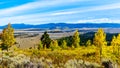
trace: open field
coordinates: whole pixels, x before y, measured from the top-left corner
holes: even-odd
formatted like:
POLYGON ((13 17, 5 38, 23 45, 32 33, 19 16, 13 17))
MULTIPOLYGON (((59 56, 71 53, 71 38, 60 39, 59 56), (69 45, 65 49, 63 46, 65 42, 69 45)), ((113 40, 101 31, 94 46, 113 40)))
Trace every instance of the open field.
MULTIPOLYGON (((40 39, 43 33, 38 33, 36 36, 36 32, 35 34, 25 34, 21 36, 16 37, 16 40, 17 44, 16 45, 21 48, 24 49, 22 48, 27 48, 34 47, 38 44, 39 44, 40 39), (34 37, 34 35, 35 35, 35 36, 34 37)), ((51 39, 56 39, 64 37, 71 36, 73 35, 73 32, 65 32, 63 33, 47 33, 49 34, 51 39)))

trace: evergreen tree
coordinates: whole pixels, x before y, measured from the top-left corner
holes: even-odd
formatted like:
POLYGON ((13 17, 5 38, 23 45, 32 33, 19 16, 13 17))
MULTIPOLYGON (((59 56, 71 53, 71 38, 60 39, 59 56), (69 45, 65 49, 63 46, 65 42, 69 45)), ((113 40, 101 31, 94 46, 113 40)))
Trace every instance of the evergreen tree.
POLYGON ((2 35, 1 40, 2 38, 2 47, 3 49, 7 49, 8 51, 8 48, 12 46, 15 42, 14 33, 14 29, 12 28, 10 22, 7 27, 7 28, 4 29, 2 35))
POLYGON ((42 44, 43 44, 43 48, 49 48, 50 46, 51 40, 48 34, 46 33, 48 32, 44 32, 44 33, 41 38, 42 44))
POLYGON ((101 62, 102 56, 102 51, 104 46, 107 45, 106 39, 106 35, 103 29, 101 28, 99 28, 97 32, 95 34, 94 41, 93 39, 93 44, 99 48, 100 60, 101 62))
POLYGON ((80 42, 79 32, 80 31, 76 30, 73 36, 73 44, 72 45, 76 48, 80 46, 79 44, 80 42))

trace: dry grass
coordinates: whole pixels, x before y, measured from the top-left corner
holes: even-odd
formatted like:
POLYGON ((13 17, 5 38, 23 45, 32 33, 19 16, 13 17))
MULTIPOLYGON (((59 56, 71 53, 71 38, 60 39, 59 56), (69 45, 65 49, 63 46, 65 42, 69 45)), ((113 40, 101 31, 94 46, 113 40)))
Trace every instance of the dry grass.
MULTIPOLYGON (((16 42, 17 42, 16 46, 19 47, 19 45, 21 49, 26 49, 27 48, 34 47, 32 48, 36 47, 37 44, 39 44, 39 41, 43 33, 38 33, 40 34, 34 37, 23 37, 25 36, 16 37, 16 42)), ((56 39, 69 36, 73 35, 73 32, 68 32, 70 33, 64 32, 66 33, 47 33, 49 34, 51 39, 56 39)))

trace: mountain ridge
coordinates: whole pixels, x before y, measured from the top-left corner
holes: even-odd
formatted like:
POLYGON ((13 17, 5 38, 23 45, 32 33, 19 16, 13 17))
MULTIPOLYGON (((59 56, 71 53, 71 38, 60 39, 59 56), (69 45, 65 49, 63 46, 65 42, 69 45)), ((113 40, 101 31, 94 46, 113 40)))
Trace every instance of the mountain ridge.
MULTIPOLYGON (((73 23, 75 24, 69 23, 55 23, 41 24, 35 25, 20 23, 22 24, 12 24, 12 27, 16 29, 23 29, 34 28, 47 29, 45 28, 49 29, 62 28, 60 29, 69 28, 120 28, 120 24, 118 23, 73 23)), ((0 26, 0 29, 2 29, 6 27, 8 25, 3 25, 5 26, 0 26)))

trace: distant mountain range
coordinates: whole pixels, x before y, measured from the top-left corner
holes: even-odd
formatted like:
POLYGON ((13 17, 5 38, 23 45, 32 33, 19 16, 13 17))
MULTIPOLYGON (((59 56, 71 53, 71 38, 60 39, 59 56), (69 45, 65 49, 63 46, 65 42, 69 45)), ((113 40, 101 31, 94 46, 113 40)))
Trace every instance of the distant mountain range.
MULTIPOLYGON (((81 23, 75 24, 61 23, 51 23, 47 24, 42 24, 36 25, 22 24, 12 24, 12 27, 16 29, 23 29, 34 28, 47 29, 45 28, 49 29, 53 29, 58 28, 62 29, 67 28, 120 28, 120 24, 116 23, 81 23)), ((4 26, 0 26, 0 29, 2 29, 6 27, 6 25, 4 26)))

